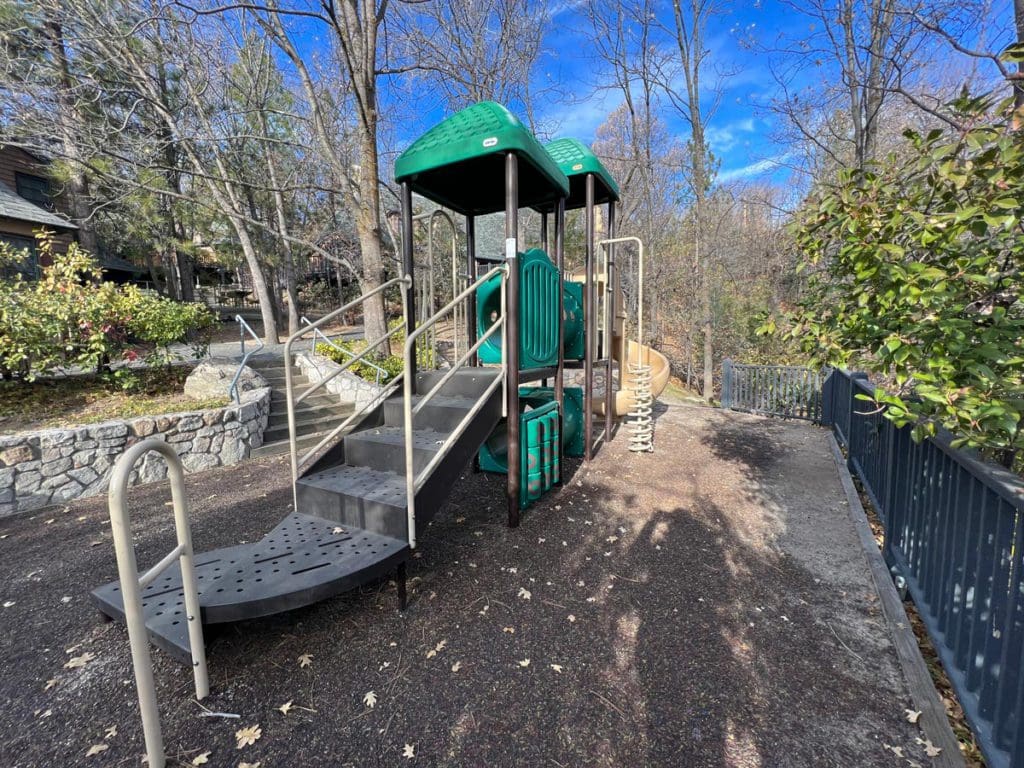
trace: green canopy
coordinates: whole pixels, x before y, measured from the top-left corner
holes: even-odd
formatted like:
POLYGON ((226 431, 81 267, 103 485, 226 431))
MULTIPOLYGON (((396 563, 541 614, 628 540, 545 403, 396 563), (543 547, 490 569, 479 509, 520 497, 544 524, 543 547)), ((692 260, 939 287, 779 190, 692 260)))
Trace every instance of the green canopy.
MULTIPOLYGON (((545 149, 570 181, 570 192, 566 202, 566 209, 583 208, 586 203, 586 176, 593 173, 595 180, 595 205, 619 200, 619 189, 615 180, 591 149, 582 142, 573 138, 561 138, 545 145, 545 149)), ((540 210, 552 210, 552 205, 539 206, 540 210)))
POLYGON ((398 182, 409 181, 412 191, 465 215, 480 215, 505 210, 505 189, 504 156, 513 151, 518 159, 519 207, 552 206, 556 200, 569 194, 569 181, 525 126, 506 108, 494 102, 479 102, 451 116, 422 135, 397 158, 395 165, 395 177, 398 182))

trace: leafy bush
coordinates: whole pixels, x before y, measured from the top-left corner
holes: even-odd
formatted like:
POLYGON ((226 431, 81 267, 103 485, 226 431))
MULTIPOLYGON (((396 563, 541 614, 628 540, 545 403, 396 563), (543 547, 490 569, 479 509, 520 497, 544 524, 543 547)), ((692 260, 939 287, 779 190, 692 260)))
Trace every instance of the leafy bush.
MULTIPOLYGON (((89 254, 73 243, 63 255, 54 249, 52 236, 44 234, 39 237, 38 251, 42 261, 47 262, 38 281, 27 281, 19 274, 0 280, 0 378, 31 380, 64 365, 103 370, 120 358, 130 361, 140 357, 131 344, 140 343, 148 347, 147 360, 155 365, 171 362, 170 344, 185 340, 196 331, 212 327, 216 319, 203 305, 179 303, 143 293, 133 286, 121 287, 109 282, 100 282, 101 274, 98 264, 89 254)), ((27 252, 14 250, 9 245, 0 243, 0 267, 10 266, 28 258, 27 252)))
MULTIPOLYGON (((389 383, 403 371, 404 365, 401 357, 396 355, 384 356, 372 353, 365 358, 355 363, 348 368, 349 372, 369 382, 377 382, 378 371, 365 362, 370 361, 384 370, 380 377, 380 384, 389 383)), ((315 353, 339 364, 346 364, 353 356, 366 349, 366 343, 363 339, 354 341, 336 341, 337 348, 322 343, 315 345, 315 353)))
POLYGON ((836 187, 823 190, 805 206, 793 229, 810 273, 809 289, 788 330, 819 363, 863 369, 887 386, 874 393, 875 402, 895 424, 913 424, 916 438, 934 434, 940 426, 956 433, 959 443, 1010 453, 1024 446, 1024 381, 1022 278, 1024 274, 1024 142, 1010 121, 1010 105, 963 97, 954 105, 961 128, 907 133, 909 156, 862 172, 845 171, 836 187))

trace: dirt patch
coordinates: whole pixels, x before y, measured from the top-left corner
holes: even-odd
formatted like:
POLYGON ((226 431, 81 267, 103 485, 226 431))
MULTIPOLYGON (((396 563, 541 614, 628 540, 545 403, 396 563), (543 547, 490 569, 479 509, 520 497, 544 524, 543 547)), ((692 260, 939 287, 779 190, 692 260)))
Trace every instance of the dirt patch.
MULTIPOLYGON (((669 408, 658 415, 654 455, 630 455, 623 433, 586 468, 567 466, 567 484, 527 511, 519 529, 505 527, 502 477, 466 472, 426 534, 411 565, 411 607, 399 614, 389 580, 290 614, 230 626, 208 641, 213 695, 202 703, 208 710, 240 714, 240 719, 211 718, 192 700, 190 671, 156 651, 154 664, 168 753, 179 766, 208 751, 209 765, 316 766, 731 766, 907 766, 885 744, 927 766, 902 710, 910 705, 822 429, 706 409, 669 408), (254 745, 236 748, 235 730, 258 724, 262 731, 254 745), (374 708, 363 703, 370 690, 377 696, 374 708)), ((7 632, 0 634, 2 765, 137 765, 142 743, 125 628, 99 622, 86 597, 88 589, 116 575, 104 501, 97 499, 0 523, 0 604, 7 632), (95 657, 80 669, 64 668, 69 659, 87 652, 95 657), (93 744, 109 745, 99 757, 85 758, 93 744)), ((285 461, 269 460, 189 477, 196 544, 201 550, 256 539, 285 515, 292 498, 285 461)), ((165 487, 133 489, 131 499, 140 563, 153 563, 173 542, 165 487)))
POLYGON ((124 369, 116 375, 80 375, 41 379, 31 382, 0 382, 0 431, 7 433, 37 429, 88 424, 109 420, 222 407, 228 403, 227 397, 198 400, 187 397, 182 392, 185 380, 193 365, 177 365, 169 368, 149 369, 124 369))

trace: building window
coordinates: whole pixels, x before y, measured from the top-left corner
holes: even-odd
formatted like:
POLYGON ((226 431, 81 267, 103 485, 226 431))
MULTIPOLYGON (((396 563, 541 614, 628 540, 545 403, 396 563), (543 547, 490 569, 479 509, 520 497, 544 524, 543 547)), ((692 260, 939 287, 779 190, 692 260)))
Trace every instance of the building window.
POLYGON ((39 279, 39 261, 36 241, 32 238, 0 233, 0 243, 7 244, 16 252, 27 250, 27 257, 11 265, 0 264, 0 278, 11 279, 20 273, 24 279, 31 280, 39 279))
POLYGON ((53 206, 51 197, 49 181, 45 178, 23 173, 16 173, 16 191, 19 196, 47 210, 52 210, 53 206))

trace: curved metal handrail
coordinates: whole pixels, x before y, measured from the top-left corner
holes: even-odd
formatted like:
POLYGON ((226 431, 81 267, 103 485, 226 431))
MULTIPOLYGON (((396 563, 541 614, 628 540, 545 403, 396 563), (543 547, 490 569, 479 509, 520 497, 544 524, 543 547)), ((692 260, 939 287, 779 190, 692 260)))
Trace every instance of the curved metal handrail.
MULTIPOLYGON (((339 351, 350 357, 355 357, 356 353, 349 350, 336 343, 328 337, 318 328, 313 328, 313 335, 314 339, 313 350, 315 354, 316 340, 317 336, 327 345, 334 349, 339 351)), ((381 367, 369 360, 363 358, 362 363, 376 371, 375 384, 379 386, 382 374, 385 377, 388 373, 381 367)), ((307 326, 312 326, 312 323, 305 316, 301 316, 299 322, 307 326)))
POLYGON ((108 503, 121 592, 139 701, 148 761, 151 768, 162 768, 166 765, 149 646, 149 640, 142 604, 142 590, 179 559, 196 696, 200 700, 208 695, 209 687, 197 584, 182 464, 173 447, 161 439, 150 438, 132 446, 120 456, 114 467, 109 484, 108 503), (140 577, 125 501, 132 469, 141 457, 151 451, 160 453, 167 462, 178 545, 140 577))
POLYGON ((236 404, 240 402, 240 394, 238 390, 238 384, 242 371, 246 365, 251 356, 264 348, 264 343, 255 333, 241 315, 236 315, 235 319, 240 325, 240 331, 241 351, 242 357, 240 363, 229 388, 229 395, 236 404), (245 334, 246 330, 258 345, 246 354, 245 347, 245 334))
MULTIPOLYGON (((406 466, 407 518, 407 537, 411 549, 416 547, 415 514, 415 493, 445 455, 444 446, 418 474, 414 468, 413 418, 478 350, 496 331, 501 330, 503 337, 500 373, 480 396, 471 409, 451 432, 446 440, 446 445, 460 436, 498 386, 503 384, 507 375, 505 331, 507 327, 506 318, 506 295, 505 286, 509 268, 506 263, 493 268, 468 286, 407 336, 404 349, 403 392, 403 416, 406 466), (440 319, 474 294, 477 288, 496 275, 501 275, 501 315, 490 327, 451 367, 428 392, 424 393, 414 408, 412 404, 413 379, 412 374, 416 340, 440 319)), ((506 404, 503 399, 503 417, 506 404)))

